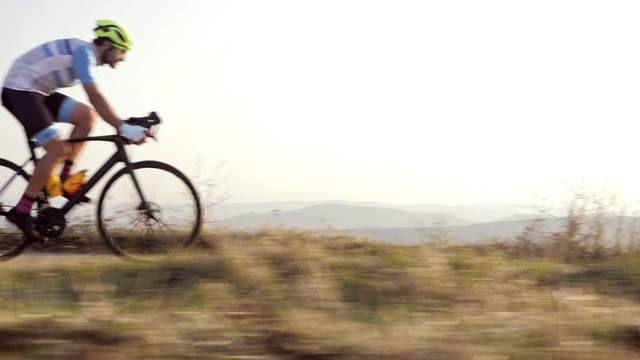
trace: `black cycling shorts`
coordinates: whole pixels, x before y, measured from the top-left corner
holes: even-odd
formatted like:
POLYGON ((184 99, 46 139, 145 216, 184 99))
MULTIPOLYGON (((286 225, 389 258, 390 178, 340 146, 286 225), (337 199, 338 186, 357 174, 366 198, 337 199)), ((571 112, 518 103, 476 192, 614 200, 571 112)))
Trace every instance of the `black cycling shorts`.
POLYGON ((35 137, 39 145, 43 145, 57 135, 55 129, 49 129, 53 122, 62 121, 68 121, 71 113, 77 102, 73 99, 63 94, 57 92, 49 95, 45 95, 35 92, 14 90, 7 88, 3 88, 1 97, 2 103, 22 124, 29 139, 35 137), (41 135, 40 140, 37 135, 41 135))

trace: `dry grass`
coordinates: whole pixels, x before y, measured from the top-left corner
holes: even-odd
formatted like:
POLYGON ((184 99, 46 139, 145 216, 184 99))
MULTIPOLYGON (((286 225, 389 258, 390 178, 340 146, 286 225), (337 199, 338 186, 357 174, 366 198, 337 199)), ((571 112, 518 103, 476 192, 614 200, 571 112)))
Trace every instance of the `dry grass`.
POLYGON ((410 246, 386 245, 339 234, 278 229, 251 233, 222 230, 203 235, 196 252, 160 263, 146 264, 123 262, 110 255, 46 255, 32 252, 0 266, 0 359, 215 359, 219 358, 292 359, 329 358, 424 359, 640 359, 640 263, 637 255, 611 256, 604 259, 566 262, 554 257, 518 257, 505 245, 463 247, 432 245, 410 246))

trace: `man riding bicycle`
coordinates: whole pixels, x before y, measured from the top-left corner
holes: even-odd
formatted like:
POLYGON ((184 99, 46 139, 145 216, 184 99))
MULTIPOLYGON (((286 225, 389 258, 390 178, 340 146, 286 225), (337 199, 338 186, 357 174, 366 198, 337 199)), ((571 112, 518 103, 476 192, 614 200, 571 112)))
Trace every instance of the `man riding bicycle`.
POLYGON ((8 212, 7 219, 13 223, 32 239, 37 240, 41 238, 31 218, 30 213, 33 205, 55 167, 64 161, 64 166, 59 179, 64 182, 72 174, 74 162, 82 148, 83 143, 79 142, 72 145, 61 139, 56 129, 52 126, 54 122, 67 122, 74 126, 70 138, 86 137, 93 127, 98 116, 117 129, 122 136, 138 143, 144 142, 147 136, 153 137, 152 133, 144 127, 124 123, 111 106, 98 87, 95 72, 95 67, 107 64, 113 68, 120 62, 125 60, 125 52, 132 49, 132 38, 127 30, 114 22, 106 20, 99 20, 95 29, 96 39, 91 43, 78 39, 60 39, 45 43, 27 52, 16 60, 6 76, 2 91, 1 99, 3 104, 23 125, 27 136, 45 149, 46 153, 37 164, 23 196, 14 208, 8 212), (74 85, 79 81, 82 85, 93 107, 77 101, 58 92, 57 89, 74 85))

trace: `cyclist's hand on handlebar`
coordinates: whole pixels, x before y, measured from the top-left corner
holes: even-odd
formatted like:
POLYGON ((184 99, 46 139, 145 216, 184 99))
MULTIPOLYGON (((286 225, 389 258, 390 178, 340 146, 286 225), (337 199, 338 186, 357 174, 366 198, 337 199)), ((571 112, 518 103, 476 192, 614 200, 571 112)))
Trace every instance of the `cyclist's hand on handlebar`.
POLYGON ((155 133, 152 129, 162 122, 156 112, 151 112, 148 116, 142 117, 132 117, 126 120, 123 120, 124 124, 120 126, 118 130, 124 137, 138 145, 144 143, 148 137, 156 139, 155 133))
POLYGON ((132 125, 125 123, 120 126, 118 130, 121 135, 130 140, 135 142, 137 144, 141 144, 145 142, 147 137, 154 138, 154 134, 148 129, 142 126, 136 125, 132 125))

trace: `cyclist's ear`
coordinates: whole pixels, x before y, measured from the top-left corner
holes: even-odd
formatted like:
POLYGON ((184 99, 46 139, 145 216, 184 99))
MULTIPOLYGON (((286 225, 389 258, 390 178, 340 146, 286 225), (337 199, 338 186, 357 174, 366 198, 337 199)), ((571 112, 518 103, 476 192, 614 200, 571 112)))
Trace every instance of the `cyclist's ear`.
POLYGON ((111 40, 105 39, 98 47, 99 51, 103 54, 113 48, 111 40))

